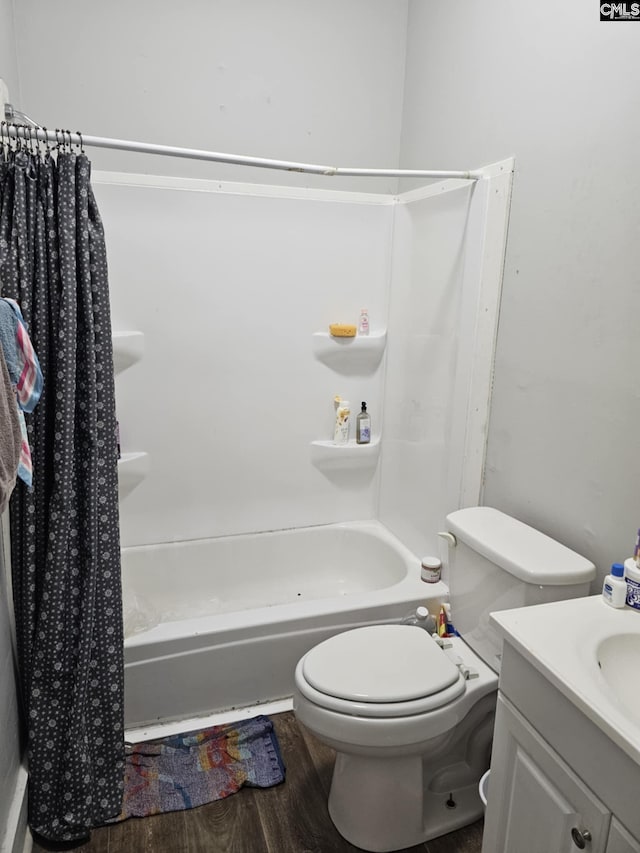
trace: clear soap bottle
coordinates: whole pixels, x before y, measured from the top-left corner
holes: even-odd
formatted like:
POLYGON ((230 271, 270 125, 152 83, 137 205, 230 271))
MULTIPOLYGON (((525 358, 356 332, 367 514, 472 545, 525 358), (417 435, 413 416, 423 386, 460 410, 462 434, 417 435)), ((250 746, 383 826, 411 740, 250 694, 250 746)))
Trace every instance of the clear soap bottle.
POLYGON ((361 410, 356 419, 356 442, 359 444, 365 444, 370 443, 371 437, 371 423, 370 416, 367 411, 367 406, 366 402, 361 402, 361 410))

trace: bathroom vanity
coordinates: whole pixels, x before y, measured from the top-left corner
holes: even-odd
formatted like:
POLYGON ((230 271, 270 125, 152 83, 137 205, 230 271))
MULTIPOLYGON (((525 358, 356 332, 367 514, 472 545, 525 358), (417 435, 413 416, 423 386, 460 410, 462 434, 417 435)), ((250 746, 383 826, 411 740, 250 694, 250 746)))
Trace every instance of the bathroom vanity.
POLYGON ((629 609, 613 610, 598 596, 493 613, 490 622, 502 635, 504 643, 482 853, 568 853, 582 849, 594 853, 640 853, 640 613, 629 609))

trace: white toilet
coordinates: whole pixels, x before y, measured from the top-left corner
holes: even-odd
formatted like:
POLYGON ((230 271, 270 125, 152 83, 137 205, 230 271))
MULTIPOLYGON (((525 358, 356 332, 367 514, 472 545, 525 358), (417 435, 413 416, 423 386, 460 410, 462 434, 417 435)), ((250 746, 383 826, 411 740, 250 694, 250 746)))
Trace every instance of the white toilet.
POLYGON ((448 579, 453 621, 460 636, 446 640, 444 649, 421 627, 394 624, 357 628, 332 637, 310 650, 297 664, 293 707, 297 719, 316 737, 336 750, 337 755, 328 804, 330 816, 341 835, 356 847, 381 853, 415 845, 470 823, 483 814, 477 783, 489 765, 501 646, 488 624, 489 613, 498 610, 587 595, 596 570, 592 563, 545 535, 490 507, 472 507, 451 513, 446 519, 451 548, 448 579))

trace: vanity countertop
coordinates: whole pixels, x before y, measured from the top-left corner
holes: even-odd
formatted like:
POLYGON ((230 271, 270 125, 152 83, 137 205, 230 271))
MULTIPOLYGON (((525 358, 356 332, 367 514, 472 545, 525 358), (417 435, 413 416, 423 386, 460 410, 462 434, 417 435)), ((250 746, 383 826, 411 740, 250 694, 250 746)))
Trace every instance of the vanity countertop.
POLYGON ((615 609, 606 604, 600 595, 491 613, 491 624, 520 654, 631 758, 640 766, 640 612, 629 608, 615 609))

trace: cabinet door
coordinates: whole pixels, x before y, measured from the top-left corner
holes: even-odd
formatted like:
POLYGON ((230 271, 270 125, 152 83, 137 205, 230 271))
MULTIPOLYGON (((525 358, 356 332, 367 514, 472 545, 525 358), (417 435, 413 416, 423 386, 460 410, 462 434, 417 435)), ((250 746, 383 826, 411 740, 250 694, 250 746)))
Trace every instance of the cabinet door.
POLYGON ((592 853, 609 853, 606 846, 610 820, 609 811, 546 743, 530 725, 503 697, 499 696, 496 721, 482 853, 576 853, 580 848, 592 853))
POLYGON ((606 853, 640 853, 640 843, 634 839, 626 829, 613 817, 611 824, 608 841, 606 849, 606 853))

